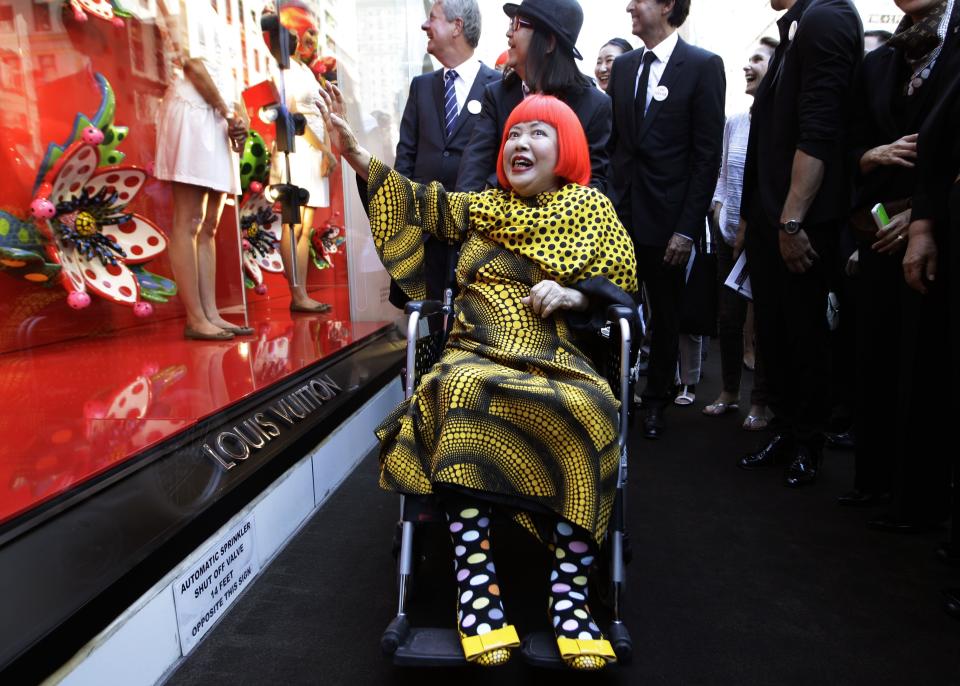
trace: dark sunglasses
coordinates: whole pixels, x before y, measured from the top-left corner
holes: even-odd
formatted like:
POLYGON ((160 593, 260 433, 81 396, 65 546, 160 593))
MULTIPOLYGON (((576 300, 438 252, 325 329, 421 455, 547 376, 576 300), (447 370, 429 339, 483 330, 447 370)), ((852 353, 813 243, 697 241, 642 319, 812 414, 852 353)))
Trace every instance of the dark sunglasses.
POLYGON ((515 32, 521 28, 534 29, 534 24, 528 20, 523 18, 519 15, 515 15, 512 20, 511 29, 515 32))

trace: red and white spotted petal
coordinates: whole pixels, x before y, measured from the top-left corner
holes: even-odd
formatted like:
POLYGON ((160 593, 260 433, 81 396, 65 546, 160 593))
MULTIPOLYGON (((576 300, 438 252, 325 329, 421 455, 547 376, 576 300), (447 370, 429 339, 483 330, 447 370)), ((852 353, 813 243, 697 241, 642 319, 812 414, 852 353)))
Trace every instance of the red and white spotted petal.
POLYGON ((140 290, 138 281, 130 270, 122 263, 104 266, 98 258, 90 260, 81 260, 84 278, 89 289, 104 298, 121 304, 132 305, 139 301, 140 290))
POLYGON ((161 230, 152 221, 134 214, 132 220, 117 226, 104 226, 103 231, 104 235, 118 243, 126 253, 125 264, 137 264, 148 261, 163 252, 167 246, 167 239, 161 230))
POLYGON ((56 239, 52 245, 56 253, 51 255, 61 266, 61 278, 65 289, 69 292, 85 292, 86 288, 81 259, 73 246, 67 247, 56 239))
POLYGON ((100 157, 97 147, 89 144, 74 144, 67 151, 62 159, 58 161, 50 199, 55 205, 74 198, 78 195, 80 191, 93 175, 100 161, 100 157))
POLYGON ((137 377, 135 380, 116 394, 105 416, 108 419, 142 419, 146 414, 151 402, 150 385, 149 381, 143 377, 137 377))
POLYGON ((257 264, 264 270, 273 273, 283 273, 283 265, 279 251, 275 249, 258 259, 257 264))
POLYGON ((281 216, 275 212, 273 221, 265 228, 265 231, 272 236, 273 236, 274 240, 279 241, 281 237, 282 227, 281 216))
POLYGON ((257 286, 263 282, 262 273, 258 265, 251 252, 247 251, 243 251, 243 260, 244 268, 249 276, 257 286))
POLYGON ((108 21, 113 19, 114 15, 112 6, 109 0, 71 0, 71 4, 75 7, 79 6, 83 10, 100 18, 108 21))
POLYGON ((118 193, 116 204, 124 206, 131 202, 143 186, 147 179, 147 175, 144 171, 131 167, 107 167, 99 171, 86 182, 86 188, 89 195, 93 196, 105 187, 118 193))
POLYGON ((257 195, 249 197, 243 204, 242 209, 242 213, 244 216, 249 215, 255 216, 262 208, 270 206, 271 204, 262 193, 257 195))

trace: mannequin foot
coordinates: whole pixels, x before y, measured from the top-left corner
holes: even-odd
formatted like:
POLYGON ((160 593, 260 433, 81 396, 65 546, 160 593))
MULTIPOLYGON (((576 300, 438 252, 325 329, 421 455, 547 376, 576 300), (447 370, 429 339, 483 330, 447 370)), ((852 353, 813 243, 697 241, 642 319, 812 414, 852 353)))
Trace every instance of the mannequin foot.
POLYGON ((192 340, 229 340, 233 338, 234 334, 206 320, 201 320, 194 322, 187 321, 184 330, 184 338, 192 340))
POLYGON ((242 336, 251 335, 254 333, 254 329, 250 327, 234 324, 218 316, 210 319, 212 324, 232 334, 242 336))
POLYGON ((292 312, 321 313, 329 311, 331 307, 329 304, 317 301, 305 296, 301 298, 295 296, 291 302, 290 308, 292 312))

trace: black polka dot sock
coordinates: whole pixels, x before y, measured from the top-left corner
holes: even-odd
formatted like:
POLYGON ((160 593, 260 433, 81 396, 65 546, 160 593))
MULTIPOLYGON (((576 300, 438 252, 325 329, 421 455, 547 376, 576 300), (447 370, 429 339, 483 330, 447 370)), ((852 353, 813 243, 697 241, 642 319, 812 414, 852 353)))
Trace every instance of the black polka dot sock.
MULTIPOLYGON (((554 559, 548 605, 555 636, 559 638, 587 641, 598 641, 604 637, 591 615, 588 605, 588 570, 594 559, 594 555, 588 532, 561 521, 554 528, 553 537, 554 559)), ((590 655, 584 655, 567 662, 573 667, 579 669, 599 669, 607 663, 603 658, 590 655)))
MULTIPOLYGON (((460 501, 446 506, 445 511, 454 548, 454 566, 458 588, 457 616, 460 633, 466 637, 486 635, 507 625, 490 544, 490 505, 460 501)), ((511 655, 507 648, 486 652, 474 661, 480 664, 494 665, 504 663, 511 655)))

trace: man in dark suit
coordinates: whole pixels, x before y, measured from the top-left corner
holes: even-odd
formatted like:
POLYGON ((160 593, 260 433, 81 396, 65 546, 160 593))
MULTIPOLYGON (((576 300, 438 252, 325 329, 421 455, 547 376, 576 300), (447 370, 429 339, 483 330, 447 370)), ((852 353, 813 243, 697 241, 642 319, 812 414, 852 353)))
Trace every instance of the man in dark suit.
POLYGON ((507 73, 503 80, 489 86, 485 91, 480 115, 468 148, 462 159, 457 191, 478 191, 498 186, 496 164, 506 121, 513 110, 529 93, 542 93, 555 96, 564 102, 575 112, 586 134, 591 158, 591 186, 604 192, 608 175, 607 142, 610 134, 611 116, 609 99, 580 72, 574 60, 582 57, 575 46, 583 21, 583 12, 577 0, 523 0, 521 4, 506 3, 503 10, 513 21, 506 34, 508 42, 507 73))
MULTIPOLYGON (((480 13, 476 0, 439 0, 433 4, 428 18, 421 27, 428 35, 427 51, 444 66, 440 69, 413 79, 401 123, 396 155, 395 170, 412 180, 421 183, 438 181, 448 190, 454 191, 461 159, 477 120, 484 89, 488 84, 499 80, 500 74, 474 58, 474 51, 479 41, 481 26, 480 13)), ((427 236, 424 241, 428 298, 442 300, 456 250, 439 239, 427 236)), ((396 283, 391 282, 390 302, 401 308, 408 299, 396 283)))
POLYGON ((778 431, 766 447, 741 459, 740 467, 751 470, 784 459, 788 464, 784 484, 793 488, 814 481, 819 470, 830 399, 830 340, 825 308, 838 233, 848 214, 850 197, 849 168, 845 163, 845 142, 855 73, 863 55, 862 23, 850 0, 770 0, 774 10, 789 10, 778 20, 781 42, 754 101, 744 181, 742 215, 747 221, 746 248, 753 288, 759 349, 763 359, 778 431))
POLYGON ((657 439, 664 430, 663 413, 670 399, 678 356, 679 312, 686 267, 694 241, 701 235, 721 165, 726 81, 721 58, 684 42, 676 32, 689 14, 690 0, 631 0, 627 8, 633 20, 633 33, 643 41, 645 47, 620 55, 614 63, 607 92, 612 99, 614 122, 609 144, 612 182, 608 193, 635 244, 639 277, 644 284, 652 313, 652 342, 647 384, 641 396, 644 412, 644 436, 657 439))

